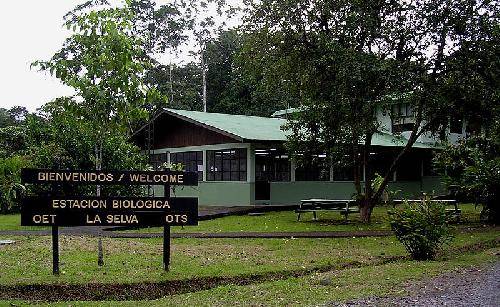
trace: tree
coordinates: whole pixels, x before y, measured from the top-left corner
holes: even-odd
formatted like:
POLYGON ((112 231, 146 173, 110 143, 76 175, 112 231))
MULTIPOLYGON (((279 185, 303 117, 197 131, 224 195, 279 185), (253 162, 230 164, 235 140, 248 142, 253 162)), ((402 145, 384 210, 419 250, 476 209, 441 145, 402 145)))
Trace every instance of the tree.
MULTIPOLYGON (((244 38, 236 29, 219 32, 217 37, 210 40, 206 43, 206 49, 205 53, 206 63, 207 111, 232 114, 241 114, 261 116, 268 116, 274 111, 285 108, 287 105, 281 101, 279 95, 270 96, 258 88, 259 84, 251 73, 246 70, 243 63, 244 59, 240 57, 241 46, 244 38)), ((190 62, 184 66, 170 65, 160 65, 148 72, 148 81, 153 84, 157 84, 159 90, 166 96, 170 97, 169 106, 174 108, 203 111, 202 92, 202 69, 198 62, 190 62)))
MULTIPOLYGON (((72 13, 70 18, 66 20, 66 25, 73 33, 64 43, 62 48, 48 61, 37 61, 34 65, 53 74, 65 84, 74 88, 76 93, 74 98, 64 100, 64 108, 81 123, 89 127, 90 141, 93 145, 93 162, 95 170, 101 170, 103 166, 105 140, 109 138, 112 134, 119 133, 126 136, 131 134, 136 120, 146 116, 146 112, 143 108, 146 104, 160 101, 167 102, 156 89, 144 83, 145 71, 152 66, 151 60, 145 54, 141 40, 133 35, 134 25, 134 14, 126 4, 123 8, 105 8, 91 11, 77 10, 72 13)), ((103 266, 102 251, 102 242, 99 235, 98 250, 98 264, 103 266)), ((96 191, 97 197, 102 193, 99 185, 96 191)))
POLYGON ((0 128, 2 128, 8 126, 15 124, 14 123, 7 109, 3 108, 0 108, 0 128))
MULTIPOLYGON (((284 1, 267 0, 254 3, 249 9, 245 23, 245 30, 249 38, 244 47, 245 62, 261 77, 261 82, 270 94, 277 90, 287 96, 292 105, 300 106, 307 111, 299 113, 290 121, 288 128, 293 132, 288 143, 295 157, 313 157, 315 152, 325 152, 340 163, 353 166, 356 190, 363 222, 369 222, 373 208, 378 202, 400 160, 423 134, 446 132, 451 110, 463 111, 463 101, 451 99, 448 91, 453 81, 452 75, 467 75, 467 68, 450 64, 457 52, 474 42, 480 44, 497 41, 498 17, 494 1, 439 1, 423 0, 401 1, 308 1, 304 0, 284 1), (391 164, 384 172, 383 181, 373 190, 370 157, 372 138, 379 128, 376 114, 380 109, 390 111, 393 103, 403 103, 411 107, 414 114, 413 125, 406 144, 394 158, 391 164), (363 167, 366 175, 366 184, 362 183, 363 167)), ((486 83, 490 88, 495 85, 486 83)))
MULTIPOLYGON (((26 152, 26 157, 33 167, 53 169, 91 169, 95 167, 94 159, 93 126, 88 122, 78 119, 66 106, 70 98, 59 98, 44 105, 36 116, 30 116, 26 122, 26 138, 28 145, 26 152)), ((102 168, 108 170, 142 170, 146 168, 146 158, 138 147, 128 142, 127 136, 116 132, 112 132, 103 138, 103 155, 102 168)), ((104 195, 139 196, 142 190, 130 187, 108 186, 102 186, 100 192, 104 195)), ((69 185, 60 187, 59 193, 66 195, 88 195, 93 192, 92 187, 79 185, 73 186, 69 185)), ((43 186, 32 191, 38 194, 51 193, 50 186, 46 187, 43 186)))
POLYGON ((281 101, 277 101, 276 96, 262 95, 258 88, 258 84, 253 77, 253 74, 245 69, 244 60, 240 55, 244 37, 236 28, 219 32, 218 37, 207 42, 205 54, 207 65, 207 109, 212 112, 216 112, 232 114, 241 114, 263 116, 269 116, 272 112, 286 107, 281 101))
POLYGON ((156 67, 148 72, 148 81, 157 85, 159 91, 164 95, 169 97, 169 107, 180 109, 199 111, 203 109, 201 89, 202 80, 200 67, 195 63, 191 62, 183 66, 171 65, 160 65, 156 67))
POLYGON ((13 126, 21 124, 29 113, 25 107, 19 106, 15 106, 9 109, 0 108, 0 128, 3 128, 9 126, 13 126))
POLYGON ((17 124, 19 124, 23 122, 26 118, 29 113, 27 109, 25 107, 21 106, 15 106, 10 109, 9 110, 8 112, 10 116, 14 121, 17 124))
POLYGON ((493 138, 489 138, 482 136, 473 137, 466 140, 462 140, 457 146, 451 145, 441 152, 435 158, 435 164, 442 175, 445 183, 450 189, 455 189, 455 193, 462 197, 483 205, 482 218, 492 223, 500 223, 500 140, 499 134, 493 138))
POLYGON ((13 210, 19 203, 19 196, 24 192, 25 188, 20 182, 20 176, 21 168, 26 166, 27 162, 23 158, 19 156, 14 156, 6 158, 0 158, 0 213, 7 213, 13 210))
POLYGON ((9 109, 0 108, 0 158, 9 157, 16 155, 22 155, 24 150, 27 148, 26 137, 26 130, 24 126, 24 123, 29 114, 25 107, 16 106, 9 109))
POLYGON ((10 157, 14 155, 18 155, 23 153, 27 147, 26 134, 26 130, 24 126, 9 126, 4 128, 0 128, 0 158, 5 157, 10 157))

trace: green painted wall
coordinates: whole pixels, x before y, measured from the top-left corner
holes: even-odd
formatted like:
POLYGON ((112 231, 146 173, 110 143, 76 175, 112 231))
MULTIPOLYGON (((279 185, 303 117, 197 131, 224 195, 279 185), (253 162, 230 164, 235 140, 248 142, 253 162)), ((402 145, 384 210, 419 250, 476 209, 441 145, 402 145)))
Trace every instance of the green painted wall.
POLYGON ((326 182, 304 181, 298 181, 296 182, 275 182, 271 183, 271 205, 294 205, 299 203, 301 199, 314 198, 345 199, 349 199, 355 191, 354 186, 352 182, 326 182))
POLYGON ((198 187, 190 187, 186 186, 182 187, 178 186, 171 190, 171 196, 183 197, 198 197, 200 206, 247 206, 252 204, 253 193, 252 193, 254 185, 246 182, 200 182, 198 187))
MULTIPOLYGON (((244 182, 200 182, 198 187, 178 186, 171 190, 171 196, 183 197, 199 197, 199 206, 247 206, 255 204, 255 184, 244 182)), ((294 205, 299 203, 301 199, 314 198, 343 199, 350 199, 355 191, 354 186, 352 182, 325 182, 299 181, 297 182, 275 182, 271 183, 271 194, 270 205, 294 205)), ((389 184, 389 189, 394 190, 402 190, 398 197, 407 198, 411 198, 418 197, 422 191, 429 193, 442 194, 444 189, 438 177, 424 177, 422 182, 418 181, 396 182, 389 184)), ((163 195, 163 187, 157 186, 155 189, 155 195, 159 196, 163 195)))
POLYGON ((412 198, 419 197, 423 192, 432 195, 432 194, 439 195, 446 193, 446 189, 441 182, 440 177, 434 176, 430 176, 426 177, 422 177, 422 182, 410 181, 390 183, 388 188, 393 191, 396 190, 402 190, 399 197, 408 198, 412 198))
POLYGON ((445 194, 446 192, 446 188, 442 182, 441 177, 437 176, 426 176, 428 177, 423 177, 422 181, 423 189, 425 192, 430 193, 434 192, 436 194, 445 194))
MULTIPOLYGON (((314 198, 343 199, 350 199, 355 191, 353 182, 315 182, 299 181, 297 182, 279 182, 271 183, 271 205, 291 205, 298 204, 301 199, 314 198)), ((389 190, 401 190, 398 197, 407 198, 412 198, 420 196, 422 192, 439 194, 443 194, 443 187, 438 177, 424 177, 422 182, 418 181, 395 182, 389 184, 389 190)))
POLYGON ((398 181, 396 182, 392 182, 388 184, 388 190, 394 192, 399 190, 400 191, 396 196, 397 200, 399 198, 418 198, 421 194, 422 190, 422 186, 420 181, 398 181))

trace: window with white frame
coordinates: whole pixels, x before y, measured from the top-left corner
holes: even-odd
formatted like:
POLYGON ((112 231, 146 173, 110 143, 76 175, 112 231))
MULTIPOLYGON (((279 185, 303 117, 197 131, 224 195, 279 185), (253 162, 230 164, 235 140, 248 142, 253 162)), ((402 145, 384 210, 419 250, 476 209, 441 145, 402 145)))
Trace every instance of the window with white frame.
POLYGON ((247 181, 247 148, 237 148, 233 149, 213 150, 207 151, 207 181, 247 181))

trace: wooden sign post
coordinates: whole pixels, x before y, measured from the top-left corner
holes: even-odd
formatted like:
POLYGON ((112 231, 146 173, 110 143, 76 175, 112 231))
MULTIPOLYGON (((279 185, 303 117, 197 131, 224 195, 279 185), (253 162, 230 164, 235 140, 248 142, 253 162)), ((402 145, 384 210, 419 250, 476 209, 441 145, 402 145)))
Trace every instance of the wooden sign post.
POLYGON ((52 226, 52 243, 53 259, 52 264, 53 262, 53 275, 59 275, 59 234, 58 227, 56 226, 52 226))
POLYGON ((21 174, 23 183, 40 184, 83 184, 106 185, 164 185, 166 194, 162 197, 110 197, 53 195, 46 197, 25 197, 22 202, 21 213, 21 226, 52 226, 53 274, 59 274, 59 262, 58 227, 87 226, 132 226, 136 227, 155 226, 164 226, 163 251, 163 265, 165 270, 169 271, 170 259, 170 226, 198 225, 198 198, 181 197, 177 198, 170 198, 170 185, 198 185, 197 173, 193 172, 163 171, 147 172, 121 171, 78 171, 31 169, 23 169, 21 174))
MULTIPOLYGON (((166 225, 164 226, 163 227, 163 267, 165 271, 169 271, 170 263, 170 244, 171 240, 170 235, 170 226, 166 225)), ((170 185, 165 185, 164 188, 164 196, 166 197, 170 197, 170 185)))

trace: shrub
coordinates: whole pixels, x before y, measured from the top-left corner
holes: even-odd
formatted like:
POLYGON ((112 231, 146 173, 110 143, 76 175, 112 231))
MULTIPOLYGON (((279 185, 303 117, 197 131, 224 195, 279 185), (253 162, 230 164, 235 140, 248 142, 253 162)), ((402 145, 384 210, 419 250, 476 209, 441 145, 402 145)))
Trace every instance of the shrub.
POLYGON ((26 161, 23 157, 16 156, 4 159, 0 158, 0 213, 7 213, 18 209, 20 196, 25 190, 24 186, 20 182, 20 176, 21 168, 26 166, 26 161))
POLYGON ((413 259, 418 260, 425 260, 434 259, 437 253, 443 245, 452 240, 451 230, 448 224, 448 218, 443 204, 422 200, 424 201, 413 203, 406 203, 401 207, 389 211, 391 227, 399 241, 403 244, 413 259))

